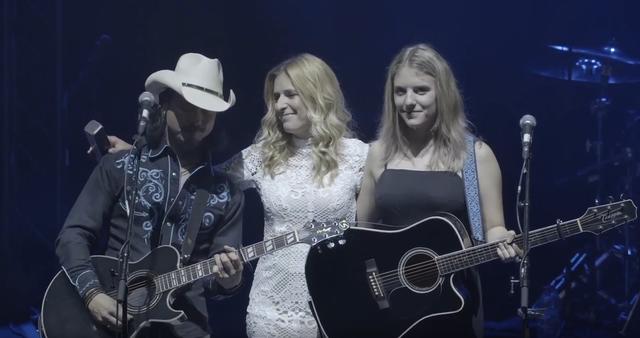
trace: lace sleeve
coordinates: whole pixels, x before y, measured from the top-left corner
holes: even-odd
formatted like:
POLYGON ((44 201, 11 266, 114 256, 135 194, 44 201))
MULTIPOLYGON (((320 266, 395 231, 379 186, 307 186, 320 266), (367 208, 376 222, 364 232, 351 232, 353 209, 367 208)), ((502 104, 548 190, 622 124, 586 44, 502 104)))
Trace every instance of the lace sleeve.
POLYGON ((216 170, 220 171, 228 175, 231 180, 241 189, 244 190, 252 188, 255 188, 255 177, 262 168, 262 160, 258 145, 252 144, 223 163, 216 166, 216 170))
POLYGON ((354 182, 356 190, 356 193, 359 193, 361 186, 364 173, 365 165, 368 152, 369 148, 368 144, 363 142, 358 139, 345 139, 345 159, 347 163, 347 167, 354 175, 354 182))

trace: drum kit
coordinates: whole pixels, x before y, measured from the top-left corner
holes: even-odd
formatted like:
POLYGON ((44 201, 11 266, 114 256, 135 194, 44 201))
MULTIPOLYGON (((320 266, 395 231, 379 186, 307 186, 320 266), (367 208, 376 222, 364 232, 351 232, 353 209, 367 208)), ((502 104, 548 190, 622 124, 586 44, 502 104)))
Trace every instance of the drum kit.
MULTIPOLYGON (((573 84, 590 87, 596 95, 591 102, 589 110, 595 126, 595 131, 585 148, 592 163, 585 166, 558 182, 579 181, 595 185, 595 203, 607 203, 605 194, 634 198, 640 191, 634 191, 634 181, 640 182, 640 109, 620 109, 618 105, 612 105, 611 93, 623 86, 627 90, 640 82, 640 58, 626 54, 613 42, 599 48, 553 44, 545 46, 536 63, 530 70, 535 74, 573 84), (616 127, 613 132, 603 127, 605 118, 616 120, 616 127)), ((567 336, 568 324, 572 322, 585 324, 585 320, 600 323, 599 327, 615 328, 617 335, 636 336, 639 327, 631 323, 640 322, 640 310, 636 310, 640 291, 640 260, 637 247, 640 240, 638 224, 628 224, 612 236, 596 240, 594 247, 575 254, 562 273, 550 283, 536 305, 549 309, 538 324, 544 335, 567 336)))

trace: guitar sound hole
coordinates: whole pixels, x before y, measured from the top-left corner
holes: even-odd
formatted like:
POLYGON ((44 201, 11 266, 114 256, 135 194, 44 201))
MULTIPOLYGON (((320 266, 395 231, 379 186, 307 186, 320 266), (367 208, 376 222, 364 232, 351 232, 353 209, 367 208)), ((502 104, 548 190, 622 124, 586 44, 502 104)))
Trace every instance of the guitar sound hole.
POLYGON ((404 257, 402 268, 403 278, 409 288, 415 289, 417 291, 426 291, 434 286, 439 281, 439 273, 435 264, 433 257, 427 253, 421 250, 416 250, 404 257))
POLYGON ((145 273, 131 277, 128 286, 129 287, 128 306, 130 312, 138 313, 143 312, 152 307, 153 307, 159 298, 159 295, 156 295, 156 290, 153 281, 153 276, 145 273))

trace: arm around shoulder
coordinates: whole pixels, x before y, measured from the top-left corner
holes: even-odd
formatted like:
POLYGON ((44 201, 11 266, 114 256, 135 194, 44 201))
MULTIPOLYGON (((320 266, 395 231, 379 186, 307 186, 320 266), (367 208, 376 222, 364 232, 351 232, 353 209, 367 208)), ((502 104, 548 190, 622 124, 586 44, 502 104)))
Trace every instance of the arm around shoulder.
POLYGON ((215 170, 225 173, 233 183, 237 185, 239 189, 246 190, 255 187, 254 180, 255 176, 262 167, 262 160, 260 148, 257 144, 251 144, 251 145, 224 162, 215 166, 215 170))

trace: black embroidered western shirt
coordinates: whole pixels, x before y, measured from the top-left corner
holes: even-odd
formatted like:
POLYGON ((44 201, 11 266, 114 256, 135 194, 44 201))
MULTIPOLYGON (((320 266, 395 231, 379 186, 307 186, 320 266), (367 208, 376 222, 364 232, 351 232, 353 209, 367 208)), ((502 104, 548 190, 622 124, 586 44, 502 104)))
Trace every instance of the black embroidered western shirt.
MULTIPOLYGON (((182 246, 194 201, 196 189, 204 189, 209 192, 208 198, 192 254, 186 265, 206 259, 223 250, 224 245, 240 248, 242 237, 242 209, 244 201, 244 194, 234 186, 224 173, 214 172, 210 161, 193 171, 180 191, 180 167, 176 154, 164 143, 154 149, 143 146, 138 177, 138 198, 135 208, 135 221, 131 238, 130 261, 137 261, 158 245, 172 245, 179 251, 182 246)), ((128 220, 126 196, 132 193, 131 184, 125 184, 125 179, 132 183, 133 167, 132 155, 127 151, 122 151, 104 156, 91 175, 71 210, 56 241, 56 252, 62 265, 81 296, 100 285, 90 258, 90 247, 104 230, 108 232, 106 255, 116 257, 125 240, 128 220)), ((198 280, 187 290, 179 295, 174 304, 185 309, 190 320, 198 322, 193 330, 207 332, 205 293, 214 297, 226 294, 212 278, 198 280)))

